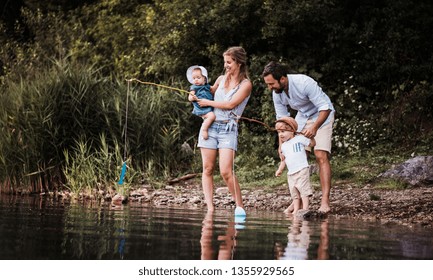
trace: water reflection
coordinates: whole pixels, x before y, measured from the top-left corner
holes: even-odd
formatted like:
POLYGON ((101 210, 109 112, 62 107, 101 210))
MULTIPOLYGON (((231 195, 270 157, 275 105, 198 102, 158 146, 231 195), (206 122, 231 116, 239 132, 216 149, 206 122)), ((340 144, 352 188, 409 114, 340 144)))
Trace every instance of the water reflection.
POLYGON ((319 245, 317 251, 317 259, 322 260, 328 260, 329 258, 329 254, 328 250, 329 246, 329 222, 327 218, 320 223, 320 234, 319 245))
MULTIPOLYGON (((313 223, 317 224, 317 220, 313 222, 295 217, 288 218, 289 223, 287 237, 287 242, 281 241, 275 242, 274 249, 274 259, 285 260, 307 260, 312 258, 311 250, 311 236, 320 236, 316 254, 313 258, 322 259, 329 259, 329 254, 328 250, 329 242, 329 223, 328 218, 320 221, 320 227, 313 227, 320 232, 313 232, 309 224, 313 223)), ((238 237, 242 230, 249 227, 245 225, 245 219, 239 220, 236 217, 232 220, 228 218, 226 222, 226 226, 223 232, 215 234, 216 228, 214 224, 215 216, 212 214, 207 213, 202 222, 201 236, 200 240, 201 250, 201 260, 228 260, 242 257, 241 251, 239 255, 235 255, 238 239, 242 240, 247 237, 242 235, 238 237)), ((255 241, 251 241, 251 245, 255 245, 255 241)), ((240 248, 242 252, 246 248, 240 248)))
POLYGON ((214 217, 213 213, 207 213, 204 218, 202 225, 202 232, 200 241, 201 247, 201 260, 211 260, 215 259, 220 260, 228 260, 233 259, 234 254, 236 247, 237 230, 235 227, 236 223, 232 221, 228 221, 227 227, 224 233, 217 236, 218 243, 215 247, 213 244, 214 226, 214 217))
POLYGON ((308 259, 308 250, 310 243, 310 228, 308 224, 309 222, 304 220, 300 220, 294 216, 292 223, 289 227, 289 231, 287 237, 288 237, 288 241, 286 246, 279 255, 278 259, 304 260, 308 259))
POLYGON ((138 259, 142 260, 173 259, 224 259, 228 260, 312 259, 433 259, 433 239, 431 230, 402 227, 397 225, 366 222, 341 218, 337 219, 331 215, 326 219, 301 220, 286 216, 281 213, 266 211, 250 211, 245 221, 233 218, 233 211, 219 210, 212 215, 208 215, 201 209, 150 208, 136 203, 118 207, 96 203, 69 204, 53 199, 45 199, 38 197, 21 197, 0 195, 0 259, 138 259))
POLYGON ((311 247, 311 236, 320 236, 317 250, 317 259, 324 260, 329 258, 328 245, 329 247, 329 221, 326 219, 320 221, 310 221, 298 218, 294 216, 291 219, 291 223, 288 227, 287 242, 286 246, 284 247, 282 242, 275 242, 275 249, 276 259, 287 260, 305 260, 313 258, 316 258, 316 256, 310 252, 311 247), (320 222, 320 227, 314 226, 313 229, 318 229, 318 233, 314 232, 310 227, 310 223, 318 224, 316 222, 320 222))

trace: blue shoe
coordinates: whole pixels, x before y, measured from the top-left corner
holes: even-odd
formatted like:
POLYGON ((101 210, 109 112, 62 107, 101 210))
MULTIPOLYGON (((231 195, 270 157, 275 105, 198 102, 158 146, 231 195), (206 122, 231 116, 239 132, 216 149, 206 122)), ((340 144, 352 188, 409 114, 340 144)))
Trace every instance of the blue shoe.
POLYGON ((245 229, 245 225, 241 224, 235 224, 235 228, 236 230, 240 230, 245 229))
POLYGON ((235 216, 246 216, 246 213, 244 209, 243 208, 238 206, 238 207, 235 208, 235 216))
POLYGON ((244 229, 245 227, 246 216, 235 216, 234 220, 235 224, 235 229, 244 229))

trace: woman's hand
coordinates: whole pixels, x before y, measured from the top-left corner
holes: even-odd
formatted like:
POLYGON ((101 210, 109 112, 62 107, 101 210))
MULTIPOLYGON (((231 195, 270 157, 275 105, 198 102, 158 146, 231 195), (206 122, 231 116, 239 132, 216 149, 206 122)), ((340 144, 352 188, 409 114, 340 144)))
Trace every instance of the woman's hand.
POLYGON ((209 103, 213 102, 207 99, 198 99, 196 96, 196 100, 200 107, 207 107, 212 105, 209 103))

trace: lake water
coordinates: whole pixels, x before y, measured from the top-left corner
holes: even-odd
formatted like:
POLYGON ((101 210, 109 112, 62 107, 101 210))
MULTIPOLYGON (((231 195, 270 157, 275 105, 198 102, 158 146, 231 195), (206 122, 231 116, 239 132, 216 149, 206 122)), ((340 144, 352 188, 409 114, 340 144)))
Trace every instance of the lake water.
POLYGON ((152 208, 132 203, 113 209, 109 204, 89 203, 76 203, 72 204, 36 196, 16 196, 0 195, 0 259, 6 260, 37 259, 35 260, 97 259, 167 260, 233 259, 238 260, 309 259, 323 259, 366 260, 383 259, 388 260, 433 259, 433 235, 431 230, 410 228, 396 225, 383 225, 379 223, 345 219, 337 219, 331 215, 327 219, 306 221, 289 219, 282 213, 267 211, 249 211, 246 220, 235 220, 232 210, 218 210, 211 216, 206 215, 204 209, 194 209, 152 208))

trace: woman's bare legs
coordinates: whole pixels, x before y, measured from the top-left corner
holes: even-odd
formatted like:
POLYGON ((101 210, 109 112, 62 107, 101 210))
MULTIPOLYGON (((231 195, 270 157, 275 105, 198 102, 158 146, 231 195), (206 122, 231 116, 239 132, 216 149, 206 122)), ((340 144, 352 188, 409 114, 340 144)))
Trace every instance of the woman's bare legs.
POLYGON ((220 171, 221 175, 225 182, 232 196, 236 203, 236 206, 244 208, 242 198, 240 187, 237 179, 234 173, 233 166, 234 161, 235 151, 231 149, 219 149, 219 163, 220 171))
POLYGON ((214 211, 213 198, 213 172, 214 172, 217 153, 217 150, 201 148, 201 152, 203 168, 202 175, 202 186, 206 204, 209 213, 214 211))

